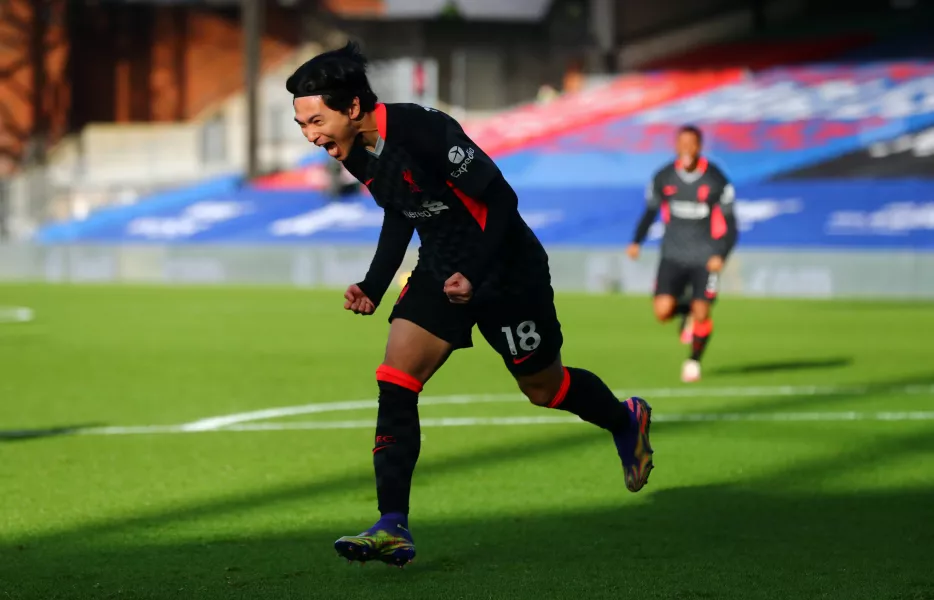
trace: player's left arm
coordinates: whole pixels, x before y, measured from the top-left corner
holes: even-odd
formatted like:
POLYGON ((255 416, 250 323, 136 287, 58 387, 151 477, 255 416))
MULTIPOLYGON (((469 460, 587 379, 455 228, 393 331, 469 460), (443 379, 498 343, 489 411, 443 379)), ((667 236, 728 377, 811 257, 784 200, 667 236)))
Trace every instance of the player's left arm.
POLYGON ((735 215, 735 187, 723 176, 722 190, 713 208, 711 228, 711 233, 714 240, 715 252, 714 256, 719 257, 723 262, 728 256, 738 240, 738 228, 735 215))
POLYGON ((391 209, 384 209, 384 218, 377 245, 376 251, 364 280, 355 285, 368 297, 373 304, 374 311, 379 305, 401 264, 414 233, 414 226, 401 214, 391 209))
POLYGON ((475 289, 482 283, 489 271, 489 266, 502 244, 511 219, 518 209, 518 197, 492 159, 469 137, 455 120, 439 112, 427 111, 433 127, 425 129, 435 134, 430 138, 422 136, 423 153, 432 159, 430 164, 474 215, 483 231, 480 248, 462 268, 461 273, 475 289))

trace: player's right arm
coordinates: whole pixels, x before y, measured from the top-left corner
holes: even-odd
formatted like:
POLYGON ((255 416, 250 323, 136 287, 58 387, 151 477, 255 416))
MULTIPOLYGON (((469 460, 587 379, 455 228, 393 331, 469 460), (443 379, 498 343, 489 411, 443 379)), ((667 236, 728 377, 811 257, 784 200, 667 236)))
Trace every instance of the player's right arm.
POLYGON ((627 254, 633 259, 638 258, 640 246, 645 240, 652 225, 656 219, 660 210, 662 198, 658 175, 656 175, 648 185, 645 193, 646 207, 636 227, 631 244, 627 249, 627 254))
MULTIPOLYGON (((414 232, 414 225, 400 213, 391 209, 384 209, 384 218, 376 250, 369 269, 364 280, 350 287, 345 295, 347 301, 345 308, 366 314, 371 314, 379 304, 401 264, 414 232), (372 303, 372 311, 355 310, 354 305, 357 300, 354 286, 372 303)), ((357 302, 356 307, 365 307, 365 303, 357 302)))

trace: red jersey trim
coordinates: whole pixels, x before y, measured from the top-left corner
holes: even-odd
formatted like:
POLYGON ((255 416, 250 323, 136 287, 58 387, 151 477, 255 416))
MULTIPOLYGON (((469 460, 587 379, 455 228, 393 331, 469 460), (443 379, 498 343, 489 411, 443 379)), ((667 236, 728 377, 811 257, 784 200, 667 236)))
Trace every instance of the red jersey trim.
POLYGON ((386 140, 387 134, 387 112, 385 104, 381 103, 377 103, 374 110, 374 114, 376 121, 378 133, 382 139, 386 140))
POLYGON ((454 193, 462 202, 480 226, 481 230, 485 230, 487 220, 488 208, 486 205, 471 197, 459 189, 455 187, 451 181, 447 181, 447 185, 451 188, 454 193))

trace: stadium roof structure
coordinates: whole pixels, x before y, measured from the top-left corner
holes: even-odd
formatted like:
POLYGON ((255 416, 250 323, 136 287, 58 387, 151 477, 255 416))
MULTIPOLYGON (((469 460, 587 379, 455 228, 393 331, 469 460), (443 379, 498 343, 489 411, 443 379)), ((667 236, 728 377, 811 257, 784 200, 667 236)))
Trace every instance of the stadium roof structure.
MULTIPOLYGON (((506 2, 499 0, 321 0, 321 5, 329 11, 341 17, 351 19, 376 19, 380 20, 413 19, 428 19, 444 16, 456 16, 473 20, 491 20, 537 22, 543 19, 552 4, 552 0, 510 0, 506 2)), ((110 3, 142 4, 228 6, 241 5, 243 0, 102 0, 110 3)), ((296 5, 301 0, 277 0, 279 4, 286 6, 296 5)))
POLYGON ((506 2, 499 0, 323 0, 323 6, 332 12, 344 18, 377 19, 427 19, 442 16, 458 16, 466 19, 538 22, 543 19, 552 4, 552 0, 510 0, 506 2))

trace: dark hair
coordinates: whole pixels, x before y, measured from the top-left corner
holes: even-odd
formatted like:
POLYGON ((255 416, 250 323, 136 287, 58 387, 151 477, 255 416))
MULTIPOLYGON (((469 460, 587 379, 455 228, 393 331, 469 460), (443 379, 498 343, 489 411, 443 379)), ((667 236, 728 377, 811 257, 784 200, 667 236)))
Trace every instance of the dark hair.
POLYGON ((350 108, 355 98, 359 98, 361 111, 365 113, 372 112, 377 102, 377 96, 372 90, 366 74, 367 60, 356 43, 350 40, 343 48, 332 50, 318 55, 301 65, 288 79, 286 83, 287 90, 296 97, 320 95, 326 106, 337 111, 345 111, 350 108))
POLYGON ((696 138, 699 144, 703 144, 703 135, 700 129, 694 125, 689 124, 681 126, 678 130, 678 135, 685 133, 689 133, 693 134, 696 138))

